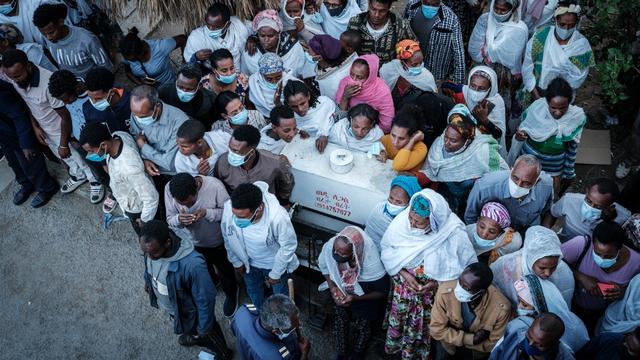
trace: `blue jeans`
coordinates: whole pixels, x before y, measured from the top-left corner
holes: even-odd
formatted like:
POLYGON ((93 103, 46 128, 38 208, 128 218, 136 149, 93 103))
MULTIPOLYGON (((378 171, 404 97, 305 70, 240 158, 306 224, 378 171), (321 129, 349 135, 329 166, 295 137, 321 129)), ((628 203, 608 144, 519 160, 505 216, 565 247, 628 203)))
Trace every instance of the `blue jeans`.
MULTIPOLYGON (((244 275, 244 278, 248 294, 256 308, 259 310, 264 299, 264 295, 266 288, 266 280, 269 276, 271 270, 258 268, 251 266, 249 270, 249 273, 244 275)), ((286 272, 280 277, 280 281, 276 284, 270 285, 273 294, 279 294, 288 295, 288 287, 287 282, 290 275, 286 272)))

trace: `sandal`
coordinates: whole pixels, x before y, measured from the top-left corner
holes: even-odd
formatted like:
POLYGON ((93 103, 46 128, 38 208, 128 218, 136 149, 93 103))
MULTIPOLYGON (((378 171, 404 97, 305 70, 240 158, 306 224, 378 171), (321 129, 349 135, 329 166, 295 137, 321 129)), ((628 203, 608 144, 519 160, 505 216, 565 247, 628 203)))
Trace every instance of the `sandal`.
POLYGON ((108 194, 105 198, 102 209, 104 213, 109 213, 113 212, 113 211, 117 205, 117 201, 116 200, 113 196, 112 194, 108 194))

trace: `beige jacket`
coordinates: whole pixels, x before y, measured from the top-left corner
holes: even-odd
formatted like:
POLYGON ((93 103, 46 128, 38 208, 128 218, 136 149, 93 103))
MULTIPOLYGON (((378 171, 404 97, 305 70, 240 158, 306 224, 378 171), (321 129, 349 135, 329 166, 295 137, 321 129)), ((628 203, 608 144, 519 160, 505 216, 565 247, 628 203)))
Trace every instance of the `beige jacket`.
POLYGON ((430 333, 434 339, 439 340, 448 353, 455 354, 455 347, 464 347, 478 352, 489 353, 504 333, 511 316, 511 306, 509 301, 495 286, 491 285, 479 304, 474 310, 476 317, 470 326, 468 332, 462 331, 463 321, 461 305, 454 295, 457 280, 444 282, 439 286, 431 312, 430 333), (490 332, 489 338, 480 344, 473 345, 474 332, 484 329, 490 332))

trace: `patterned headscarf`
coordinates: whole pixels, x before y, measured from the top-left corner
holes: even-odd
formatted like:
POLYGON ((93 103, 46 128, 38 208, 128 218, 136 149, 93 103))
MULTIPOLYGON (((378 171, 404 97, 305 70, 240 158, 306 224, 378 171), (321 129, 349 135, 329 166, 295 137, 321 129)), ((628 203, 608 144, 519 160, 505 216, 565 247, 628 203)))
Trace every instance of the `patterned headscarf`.
POLYGON ((273 74, 275 73, 284 71, 284 67, 283 60, 277 55, 273 53, 264 53, 260 58, 258 62, 259 70, 260 74, 265 75, 273 74))
POLYGON ((514 286, 515 289, 517 294, 523 301, 532 306, 534 305, 532 296, 528 286, 527 282, 522 279, 515 281, 514 286))
POLYGON ((396 46, 396 50, 397 58, 401 60, 405 60, 411 58, 416 51, 420 51, 420 47, 418 42, 408 39, 406 39, 399 42, 396 46))
POLYGON ((23 42, 23 36, 19 29, 15 25, 8 23, 0 24, 0 40, 7 40, 11 44, 16 45, 14 44, 19 44, 23 42))
POLYGON ((568 6, 560 6, 555 9, 554 13, 554 17, 555 17, 568 13, 577 14, 575 15, 580 16, 581 7, 576 4, 572 4, 567 7, 568 6))
POLYGON ((468 140, 473 138, 475 134, 475 129, 477 122, 475 118, 470 112, 466 105, 462 104, 456 104, 451 110, 448 115, 449 125, 462 135, 464 139, 468 140))
POLYGON ((510 215, 508 211, 505 206, 499 203, 495 202, 487 202, 482 208, 480 215, 491 219, 497 222, 499 226, 503 229, 505 229, 510 226, 511 222, 510 215))
POLYGON ((431 213, 431 206, 429 201, 426 197, 422 196, 416 196, 411 204, 411 210, 419 216, 423 218, 429 218, 431 213))
POLYGON ((534 307, 538 313, 549 312, 548 308, 540 280, 537 275, 533 274, 523 275, 523 278, 520 280, 515 282, 514 284, 517 294, 521 296, 523 300, 534 307), (528 296, 522 296, 521 293, 525 294, 524 288, 529 292, 528 296), (519 291, 518 288, 524 289, 519 291), (517 283, 522 282, 519 284, 517 283))
POLYGON ((279 33, 283 31, 283 25, 277 11, 273 9, 268 9, 262 11, 255 16, 252 23, 252 28, 254 32, 257 32, 260 28, 265 27, 269 27, 275 30, 279 33))
POLYGON ((361 232, 358 228, 351 226, 346 226, 338 235, 346 238, 351 245, 352 243, 352 249, 356 264, 355 267, 351 268, 348 263, 337 263, 339 273, 344 286, 347 293, 354 294, 354 287, 358 280, 362 267, 362 263, 364 259, 364 238, 361 232))

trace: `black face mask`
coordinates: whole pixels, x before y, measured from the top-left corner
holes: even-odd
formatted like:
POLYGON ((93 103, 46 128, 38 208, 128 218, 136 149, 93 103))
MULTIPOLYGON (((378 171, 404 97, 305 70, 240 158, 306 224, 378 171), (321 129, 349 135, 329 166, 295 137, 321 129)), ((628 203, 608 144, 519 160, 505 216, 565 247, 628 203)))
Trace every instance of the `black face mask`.
POLYGON ((334 259, 337 263, 345 263, 350 261, 351 259, 351 257, 343 257, 337 254, 334 253, 332 254, 334 259))
POLYGON ((346 0, 345 3, 342 5, 340 7, 331 9, 327 8, 328 11, 331 16, 334 17, 341 15, 345 8, 347 4, 346 5, 346 0))

